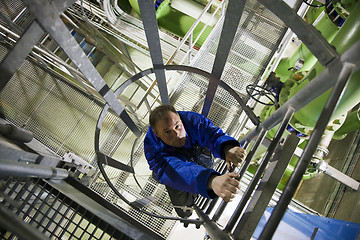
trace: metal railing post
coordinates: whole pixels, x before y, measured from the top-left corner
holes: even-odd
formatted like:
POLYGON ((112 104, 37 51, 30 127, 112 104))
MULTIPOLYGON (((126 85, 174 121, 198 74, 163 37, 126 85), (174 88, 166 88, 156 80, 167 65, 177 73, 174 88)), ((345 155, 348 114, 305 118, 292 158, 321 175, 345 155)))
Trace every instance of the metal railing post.
MULTIPOLYGON (((250 163, 257 150, 261 144, 267 132, 267 130, 263 128, 261 128, 260 132, 257 139, 252 147, 250 151, 247 155, 243 164, 240 169, 239 174, 240 175, 238 179, 239 180, 242 178, 250 163)), ((212 219, 213 221, 217 221, 220 217, 225 209, 227 205, 227 202, 223 201, 222 201, 219 206, 212 219)))
POLYGON ((243 211, 240 219, 232 233, 233 238, 236 240, 246 240, 250 239, 254 232, 269 203, 273 197, 275 191, 290 161, 299 142, 299 138, 295 134, 291 134, 286 137, 284 143, 279 144, 270 160, 266 170, 252 196, 251 200, 247 206, 243 211))
POLYGON ((277 131, 275 136, 270 145, 267 151, 261 164, 258 168, 250 183, 241 199, 241 200, 227 224, 224 230, 230 232, 233 228, 245 206, 249 199, 265 169, 276 148, 284 133, 294 113, 294 108, 290 107, 287 112, 277 131))
POLYGON ((291 199, 295 192, 307 168, 327 126, 330 118, 333 112, 339 101, 347 83, 352 73, 353 69, 353 65, 348 63, 344 63, 341 71, 339 75, 339 78, 334 87, 319 118, 301 157, 300 158, 296 167, 284 189, 283 193, 280 198, 277 205, 272 213, 259 238, 261 240, 266 240, 271 239, 276 229, 287 209, 288 204, 290 203, 291 199))
POLYGON ((66 178, 70 175, 69 174, 66 170, 61 168, 57 168, 30 163, 28 164, 20 162, 16 162, 11 160, 8 160, 0 159, 0 175, 3 176, 9 176, 30 177, 34 177, 50 179, 56 179, 61 180, 66 178))

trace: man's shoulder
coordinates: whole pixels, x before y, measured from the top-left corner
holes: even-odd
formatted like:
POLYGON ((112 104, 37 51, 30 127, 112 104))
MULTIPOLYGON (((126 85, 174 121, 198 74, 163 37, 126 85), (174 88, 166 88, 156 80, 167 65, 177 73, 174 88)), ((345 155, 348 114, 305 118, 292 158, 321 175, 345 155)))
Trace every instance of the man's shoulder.
POLYGON ((190 120, 193 119, 197 119, 206 118, 203 115, 196 112, 188 111, 178 111, 178 113, 182 119, 182 120, 186 119, 190 120))

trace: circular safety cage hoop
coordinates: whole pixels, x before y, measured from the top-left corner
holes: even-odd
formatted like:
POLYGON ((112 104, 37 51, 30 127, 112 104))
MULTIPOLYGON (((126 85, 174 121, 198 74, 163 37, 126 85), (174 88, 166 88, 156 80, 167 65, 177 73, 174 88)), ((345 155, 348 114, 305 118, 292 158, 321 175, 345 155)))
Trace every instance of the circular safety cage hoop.
MULTIPOLYGON (((100 135, 102 126, 107 112, 110 108, 109 104, 105 104, 99 116, 95 133, 95 151, 97 156, 97 160, 98 166, 105 180, 109 186, 114 192, 118 197, 131 207, 147 215, 159 218, 173 220, 182 220, 188 222, 199 223, 200 219, 185 219, 177 217, 166 216, 155 214, 151 212, 147 211, 136 205, 128 199, 122 194, 119 191, 113 184, 105 171, 104 167, 108 162, 108 157, 100 151, 100 135)), ((166 65, 159 69, 162 69, 168 71, 174 70, 175 71, 182 71, 201 75, 210 81, 208 82, 217 81, 211 74, 207 72, 200 69, 188 66, 180 65, 166 65)), ((154 69, 152 68, 138 73, 127 80, 115 90, 114 94, 118 96, 123 93, 126 88, 131 84, 140 79, 154 73, 154 69)), ((246 105, 240 96, 227 84, 220 80, 219 85, 231 95, 239 104, 243 109, 247 109, 246 105)), ((250 120, 254 121, 254 124, 258 124, 258 118, 250 116, 250 120)), ((133 166, 132 160, 133 158, 134 148, 132 148, 131 153, 130 162, 132 168, 133 166)), ((142 188, 136 179, 135 172, 134 170, 133 175, 136 182, 139 186, 141 190, 142 188)), ((138 138, 134 141, 133 146, 138 142, 138 138)))

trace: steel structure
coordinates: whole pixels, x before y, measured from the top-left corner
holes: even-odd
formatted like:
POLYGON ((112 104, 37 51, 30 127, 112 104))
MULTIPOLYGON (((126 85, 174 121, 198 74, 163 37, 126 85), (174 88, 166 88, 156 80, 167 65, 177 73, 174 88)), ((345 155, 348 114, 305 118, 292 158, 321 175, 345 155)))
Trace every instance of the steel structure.
MULTIPOLYGON (((5 226, 20 237, 28 236, 32 239, 42 239, 41 231, 48 236, 81 238, 86 235, 98 239, 163 239, 159 234, 141 224, 123 210, 106 203, 104 195, 117 194, 122 202, 132 207, 129 211, 147 218, 154 217, 163 220, 179 220, 187 224, 203 224, 213 239, 250 239, 256 228, 297 145, 299 139, 295 135, 291 135, 282 143, 282 137, 288 123, 294 113, 328 90, 332 89, 330 96, 310 137, 309 141, 300 158, 299 163, 290 178, 267 224, 261 234, 259 239, 271 239, 290 202, 293 195, 318 145, 331 116, 352 73, 360 69, 360 59, 357 54, 360 50, 360 41, 356 43, 341 55, 310 25, 306 23, 297 15, 296 11, 280 0, 260 0, 259 2, 272 11, 288 26, 293 30, 326 68, 324 71, 264 121, 260 123, 253 112, 244 102, 243 98, 228 84, 221 81, 241 19, 246 8, 245 1, 229 0, 212 69, 208 72, 195 67, 164 65, 153 2, 148 0, 140 0, 139 3, 153 68, 140 72, 123 83, 116 91, 112 91, 75 40, 59 17, 74 1, 23 0, 24 3, 35 19, 22 34, 15 46, 6 55, 1 62, 0 67, 2 73, 0 91, 4 90, 15 73, 45 32, 53 38, 96 91, 104 102, 95 133, 95 150, 100 171, 114 192, 108 191, 102 196, 95 194, 87 188, 74 182, 20 179, 9 177, 2 180, 7 195, 15 197, 23 205, 29 204, 27 212, 15 202, 6 199, 0 209, 3 216, 12 216, 8 209, 15 210, 26 220, 32 214, 30 222, 36 222, 38 231, 28 227, 16 218, 11 218, 13 223, 19 223, 23 227, 19 230, 13 228, 0 218, 5 226), (119 181, 113 183, 104 168, 114 168, 122 171, 123 175, 134 173, 134 168, 113 159, 100 138, 103 120, 107 115, 108 110, 122 120, 124 130, 119 137, 125 139, 127 134, 133 134, 132 139, 141 139, 142 133, 141 125, 134 117, 129 115, 125 108, 118 100, 118 96, 129 86, 141 78, 150 74, 155 74, 162 103, 166 104, 170 103, 165 74, 168 70, 179 70, 197 74, 208 82, 201 112, 208 117, 215 101, 218 89, 225 89, 236 101, 256 126, 255 130, 247 134, 243 139, 245 145, 254 142, 242 167, 234 170, 244 176, 252 158, 260 145, 264 143, 266 133, 280 123, 275 137, 270 143, 261 165, 249 184, 235 212, 223 230, 215 223, 225 210, 227 204, 222 202, 211 219, 209 214, 214 210, 215 204, 199 198, 195 207, 200 219, 180 219, 151 212, 147 205, 153 202, 145 191, 141 193, 142 198, 130 201, 129 196, 136 195, 126 188, 117 190, 123 183, 119 181), (48 215, 55 208, 59 209, 48 220, 48 215), (61 223, 65 220, 66 224, 52 225, 55 220, 61 223), (101 233, 97 233, 97 228, 101 228, 101 233), (42 219, 36 219, 42 213, 42 219), (67 206, 61 211, 63 205, 67 206)), ((65 170, 45 166, 39 167, 32 163, 27 165, 1 158, 0 165, 12 176, 65 179, 69 174, 65 170)), ((144 186, 151 189, 151 183, 144 186)), ((219 171, 225 167, 220 165, 219 171)))

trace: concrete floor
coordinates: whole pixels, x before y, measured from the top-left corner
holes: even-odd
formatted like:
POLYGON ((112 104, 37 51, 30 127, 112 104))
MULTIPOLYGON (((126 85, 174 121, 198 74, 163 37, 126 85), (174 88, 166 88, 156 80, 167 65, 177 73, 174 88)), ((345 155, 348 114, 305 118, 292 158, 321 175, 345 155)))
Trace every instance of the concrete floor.
MULTIPOLYGON (((298 190, 296 197, 296 199, 323 215, 327 217, 358 223, 360 223, 360 191, 355 191, 348 187, 340 183, 326 174, 322 173, 308 180, 302 181, 301 185, 298 190)), ((343 140, 333 140, 329 147, 329 153, 325 160, 331 166, 341 171, 348 156, 349 155, 358 161, 353 164, 354 168, 350 176, 355 180, 360 181, 360 163, 359 159, 360 153, 358 149, 354 152, 350 153, 351 146, 358 145, 359 143, 356 137, 360 132, 359 131, 348 134, 343 140)))

